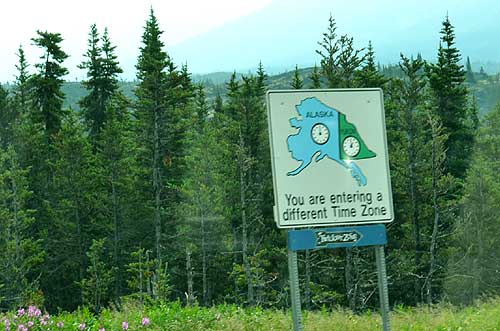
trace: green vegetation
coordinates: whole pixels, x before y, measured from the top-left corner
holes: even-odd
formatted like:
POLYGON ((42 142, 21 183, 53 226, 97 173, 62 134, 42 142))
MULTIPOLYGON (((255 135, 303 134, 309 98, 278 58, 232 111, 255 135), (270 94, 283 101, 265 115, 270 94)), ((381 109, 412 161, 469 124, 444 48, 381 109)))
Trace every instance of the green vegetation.
MULTIPOLYGON (((74 330, 85 330, 89 331, 108 330, 194 331, 199 330, 239 331, 262 330, 289 331, 292 323, 290 313, 278 310, 255 308, 243 308, 233 305, 223 305, 206 308, 197 306, 185 307, 178 303, 171 303, 137 309, 136 304, 128 303, 123 306, 121 310, 105 309, 99 315, 95 315, 85 308, 72 313, 62 313, 50 316, 40 312, 39 317, 35 306, 0 316, 0 324, 10 325, 11 329, 16 329, 19 324, 27 325, 30 320, 35 324, 30 330, 45 330, 48 326, 53 330, 69 331, 74 330), (19 316, 14 319, 14 314, 19 316)), ((465 308, 459 308, 445 304, 428 307, 407 308, 397 307, 390 313, 393 330, 410 331, 494 331, 500 329, 500 299, 494 299, 465 308)), ((356 314, 342 309, 324 310, 304 313, 304 331, 368 331, 381 329, 381 318, 376 311, 368 311, 362 314, 356 314)))
MULTIPOLYGON (((13 311, 34 302, 50 312, 77 311, 59 315, 68 331, 82 324, 120 329, 124 321, 137 329, 145 316, 151 319, 150 329, 206 330, 289 329, 290 319, 283 313, 289 306, 286 234, 275 227, 265 100, 266 90, 280 88, 383 88, 396 218, 388 228, 387 262, 395 330, 488 330, 499 301, 474 306, 478 299, 500 295, 498 248, 500 185, 499 175, 500 106, 492 107, 500 95, 498 80, 473 70, 470 63, 464 68, 450 19, 444 18, 435 60, 403 55, 397 66, 382 68, 376 65, 374 45, 355 49, 352 36, 340 33, 332 16, 317 46, 318 66, 269 77, 261 62, 255 74, 216 74, 213 81, 196 84, 186 65, 178 66, 168 52, 153 9, 146 22, 137 60, 137 82, 124 83, 117 80, 121 69, 108 33, 91 25, 83 67, 88 75, 82 83, 63 83, 67 55, 61 48, 62 34, 38 31, 33 41, 44 54, 34 66, 36 73, 29 76, 24 51, 19 49, 18 75, 13 86, 0 90, 0 311, 13 311), (463 310, 438 305, 442 301, 473 306, 463 310)), ((377 328, 377 277, 372 248, 299 252, 300 281, 307 329, 371 330, 377 328)))

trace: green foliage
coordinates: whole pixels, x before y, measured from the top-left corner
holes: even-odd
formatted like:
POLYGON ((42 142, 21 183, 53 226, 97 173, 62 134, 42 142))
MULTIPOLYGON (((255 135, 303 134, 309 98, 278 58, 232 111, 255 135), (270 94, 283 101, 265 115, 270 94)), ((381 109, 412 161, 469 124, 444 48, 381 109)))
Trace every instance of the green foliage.
POLYGON ((445 146, 447 153, 447 158, 445 162, 446 168, 446 172, 450 172, 453 176, 461 179, 465 179, 465 173, 471 158, 473 142, 473 133, 470 128, 466 126, 468 120, 467 115, 467 90, 464 84, 465 78, 465 71, 460 63, 461 59, 459 50, 455 46, 455 40, 454 29, 448 17, 442 22, 441 41, 439 46, 437 63, 433 64, 428 64, 426 70, 429 78, 429 82, 433 95, 437 113, 444 127, 445 133, 449 134, 449 138, 445 146))
POLYGON ((111 286, 113 282, 113 272, 106 260, 108 259, 106 256, 105 247, 106 239, 95 240, 95 238, 86 254, 89 260, 89 263, 86 271, 88 276, 79 282, 83 292, 84 303, 90 307, 97 313, 108 304, 111 296, 111 286))
POLYGON ((62 62, 69 56, 60 48, 60 43, 64 40, 59 33, 53 33, 37 31, 38 37, 32 39, 35 45, 43 50, 43 55, 39 58, 44 61, 34 65, 39 71, 31 77, 32 95, 32 107, 31 112, 32 120, 36 123, 41 123, 49 143, 55 134, 60 130, 62 121, 65 113, 62 109, 64 94, 60 91, 63 81, 62 77, 68 73, 68 70, 62 66, 62 62))
POLYGON ((453 236, 454 244, 450 249, 452 259, 449 272, 450 277, 446 285, 447 292, 453 302, 470 304, 482 297, 488 295, 498 295, 498 272, 496 268, 499 262, 496 253, 500 243, 494 234, 500 231, 498 226, 499 220, 496 205, 500 198, 500 182, 498 178, 499 164, 498 158, 500 138, 500 106, 497 106, 494 111, 485 117, 477 136, 477 141, 472 159, 472 163, 467 175, 465 184, 464 211, 456 227, 456 231, 453 236))
POLYGON ((0 282, 3 286, 0 289, 0 309, 10 309, 29 302, 30 298, 38 289, 38 284, 33 279, 33 270, 43 262, 44 254, 41 250, 41 241, 32 239, 29 230, 35 220, 33 216, 33 210, 28 209, 27 202, 32 193, 29 191, 27 177, 28 171, 20 166, 17 154, 11 146, 6 150, 0 150, 0 252, 0 282))

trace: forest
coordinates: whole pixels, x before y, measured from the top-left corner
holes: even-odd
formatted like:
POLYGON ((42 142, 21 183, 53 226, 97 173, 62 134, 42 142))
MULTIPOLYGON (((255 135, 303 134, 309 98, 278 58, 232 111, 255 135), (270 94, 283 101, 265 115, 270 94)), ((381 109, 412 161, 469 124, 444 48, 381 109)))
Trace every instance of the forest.
MULTIPOLYGON (((220 304, 279 309, 290 307, 286 231, 277 229, 273 217, 273 197, 265 96, 269 88, 307 89, 330 88, 383 88, 395 219, 388 227, 388 244, 386 249, 390 302, 392 307, 430 305, 443 302, 466 306, 500 293, 500 214, 493 209, 500 201, 500 106, 488 99, 485 89, 498 93, 498 80, 482 72, 474 72, 455 44, 454 26, 447 16, 436 34, 436 58, 427 59, 402 53, 398 65, 380 67, 375 56, 375 44, 358 49, 352 36, 338 34, 335 18, 331 15, 322 34, 310 55, 321 60, 312 68, 296 68, 294 72, 271 78, 261 62, 256 72, 240 75, 233 73, 223 86, 194 81, 187 65, 178 64, 169 56, 158 20, 152 10, 145 24, 136 65, 136 81, 126 94, 118 76, 123 72, 107 30, 91 25, 85 59, 79 66, 88 73, 82 84, 85 92, 71 108, 63 91, 67 54, 61 47, 63 34, 37 30, 31 41, 43 53, 38 63, 28 63, 22 46, 18 50, 17 76, 12 84, 0 88, 0 311, 10 311, 29 305, 38 305, 49 312, 72 311, 84 306, 95 313, 132 302, 142 305, 176 301, 183 305, 211 307, 220 304)), ((303 308, 311 311, 342 306, 355 313, 378 308, 377 281, 374 252, 368 248, 337 249, 299 252, 300 285, 303 308)))

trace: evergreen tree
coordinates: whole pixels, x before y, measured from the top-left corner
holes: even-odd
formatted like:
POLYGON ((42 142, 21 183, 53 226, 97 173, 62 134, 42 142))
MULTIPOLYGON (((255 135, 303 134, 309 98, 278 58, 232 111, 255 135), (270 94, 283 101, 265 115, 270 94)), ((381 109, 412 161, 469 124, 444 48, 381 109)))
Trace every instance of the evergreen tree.
POLYGON ((86 254, 89 260, 89 264, 86 271, 88 275, 79 284, 82 288, 84 295, 84 303, 90 306, 94 312, 99 313, 109 302, 111 295, 111 286, 113 282, 113 272, 108 265, 105 249, 105 239, 96 240, 94 238, 90 247, 86 254))
POLYGON ((497 211, 497 206, 500 199, 500 180, 498 174, 500 167, 498 156, 500 152, 500 105, 497 105, 484 119, 478 133, 471 166, 467 174, 464 192, 464 212, 456 226, 452 237, 453 243, 450 247, 450 259, 446 287, 446 291, 453 303, 462 304, 472 304, 485 295, 497 295, 499 291, 499 280, 496 269, 500 261, 497 253, 500 246, 500 241, 495 234, 499 232, 500 217, 497 211))
POLYGON ((337 31, 336 23, 331 13, 329 19, 329 24, 325 33, 323 33, 323 38, 318 44, 321 48, 315 52, 320 55, 321 59, 321 70, 328 83, 328 87, 333 88, 338 86, 341 76, 340 78, 337 71, 338 66, 338 62, 337 57, 340 50, 339 42, 337 38, 336 29, 337 31))
POLYGON ((14 103, 18 114, 25 114, 28 112, 29 102, 29 82, 30 76, 28 70, 29 65, 27 62, 25 54, 21 45, 18 50, 18 63, 16 66, 18 73, 15 78, 14 99, 14 103))
POLYGON ((88 49, 84 56, 88 59, 80 64, 79 69, 87 69, 87 75, 88 79, 82 82, 83 86, 89 91, 88 95, 81 99, 79 103, 82 109, 83 116, 89 129, 89 133, 95 144, 102 129, 107 120, 107 114, 106 110, 112 97, 118 90, 118 82, 117 75, 122 72, 114 52, 115 48, 111 43, 108 35, 108 31, 106 28, 101 40, 96 25, 94 24, 90 28, 88 43, 88 49), (102 46, 99 45, 102 40, 102 46))
POLYGON ((470 59, 467 55, 466 66, 466 81, 469 83, 475 83, 475 79, 474 74, 472 70, 472 67, 470 61, 470 59))
POLYGON ((354 87, 355 83, 355 76, 361 65, 365 59, 365 55, 360 54, 364 51, 364 48, 359 49, 355 49, 354 45, 354 41, 352 37, 348 37, 347 35, 343 35, 338 41, 339 52, 336 60, 337 66, 338 87, 345 88, 350 88, 354 87))
POLYGON ((292 79, 291 86, 294 89, 300 89, 302 88, 304 84, 302 79, 297 65, 295 66, 294 75, 292 79))
POLYGON ((0 133, 0 148, 6 148, 13 141, 14 124, 16 118, 14 109, 12 106, 8 96, 8 92, 0 85, 0 125, 2 129, 0 133))
MULTIPOLYGON (((137 65, 137 76, 139 81, 136 93, 137 98, 136 111, 141 164, 145 177, 144 196, 147 209, 152 211, 152 215, 144 215, 153 219, 154 237, 154 249, 158 268, 157 272, 158 278, 166 272, 165 256, 168 251, 170 260, 181 257, 177 253, 180 248, 174 240, 164 240, 165 234, 175 239, 176 224, 180 219, 178 206, 181 200, 181 192, 180 188, 185 171, 185 158, 186 148, 185 144, 186 126, 189 122, 190 112, 189 106, 193 95, 193 87, 189 73, 185 64, 179 71, 163 49, 164 45, 160 38, 163 32, 159 30, 159 25, 152 9, 143 34, 142 46, 137 65)), ((180 265, 181 261, 169 263, 169 267, 173 274, 180 274, 175 269, 180 265)))
POLYGON ((445 145, 447 156, 445 163, 445 172, 450 173, 457 178, 463 179, 470 161, 473 141, 470 130, 466 127, 467 117, 467 90, 464 84, 465 78, 465 72, 460 62, 460 52, 455 46, 455 38, 454 29, 448 17, 442 22, 441 41, 438 53, 437 63, 428 65, 427 70, 429 78, 430 88, 432 89, 436 105, 436 109, 439 119, 443 126, 444 132, 449 137, 445 145))
POLYGON ((311 84, 310 88, 317 89, 321 88, 321 75, 316 64, 314 66, 310 76, 311 84))
POLYGON ((41 249, 41 242, 33 238, 30 233, 30 227, 35 220, 33 216, 33 211, 28 208, 27 201, 32 193, 29 189, 27 179, 28 171, 21 168, 17 155, 12 146, 5 150, 0 150, 0 252, 0 284, 4 285, 0 290, 0 308, 5 309, 13 309, 29 302, 38 289, 36 280, 38 276, 34 271, 43 261, 44 255, 41 249))
POLYGON ((378 68, 375 63, 374 49, 370 40, 369 42, 366 55, 365 62, 361 70, 355 72, 355 85, 358 87, 372 88, 377 87, 383 87, 388 80, 380 73, 378 68))
POLYGON ((46 140, 50 143, 61 128, 61 124, 65 113, 62 108, 64 97, 61 87, 63 83, 62 77, 68 73, 68 70, 62 66, 62 62, 69 56, 60 48, 60 43, 64 40, 59 33, 54 33, 44 32, 37 30, 38 37, 32 39, 35 45, 43 50, 43 55, 39 58, 44 61, 34 65, 38 69, 38 73, 34 74, 31 79, 33 88, 32 95, 32 108, 31 112, 32 118, 35 123, 41 123, 46 136, 46 140))

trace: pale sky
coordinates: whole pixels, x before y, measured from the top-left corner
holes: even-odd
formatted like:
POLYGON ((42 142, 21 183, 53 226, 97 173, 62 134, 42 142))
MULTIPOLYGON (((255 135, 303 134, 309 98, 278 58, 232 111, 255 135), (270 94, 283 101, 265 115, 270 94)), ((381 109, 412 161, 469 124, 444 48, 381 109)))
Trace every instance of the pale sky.
POLYGON ((331 12, 337 22, 338 34, 347 34, 354 37, 356 47, 365 47, 371 39, 375 49, 376 60, 383 64, 399 62, 400 51, 409 56, 421 53, 424 59, 433 61, 436 56, 442 22, 447 13, 455 27, 457 45, 463 57, 470 56, 474 70, 479 71, 478 63, 500 63, 500 50, 498 46, 500 7, 500 0, 263 0, 0 0, 0 83, 14 81, 17 48, 22 44, 33 72, 42 52, 30 44, 37 30, 62 33, 62 49, 71 56, 63 63, 71 72, 65 79, 71 81, 84 79, 87 73, 76 68, 84 58, 90 25, 96 23, 101 34, 106 26, 124 72, 121 79, 134 80, 136 73, 135 67, 144 26, 152 6, 159 21, 167 51, 178 66, 186 62, 191 73, 206 73, 218 71, 234 71, 245 72, 255 69, 260 60, 268 72, 275 73, 293 69, 297 63, 298 67, 310 66, 320 62, 315 50, 328 24, 328 18, 331 12))
POLYGON ((36 37, 36 30, 62 33, 63 40, 62 49, 71 56, 63 64, 71 71, 66 80, 84 79, 85 73, 75 67, 83 60, 82 54, 86 51, 88 34, 91 24, 95 23, 101 33, 107 26, 111 40, 117 47, 116 51, 125 73, 125 78, 130 79, 135 76, 134 64, 137 58, 144 26, 149 14, 150 7, 153 6, 161 28, 164 32, 163 39, 167 47, 193 37, 229 22, 250 14, 270 4, 273 0, 72 0, 2 0, 0 12, 0 64, 0 82, 13 81, 16 73, 17 51, 21 44, 28 56, 31 72, 41 53, 37 48, 32 46, 31 38, 36 37))

